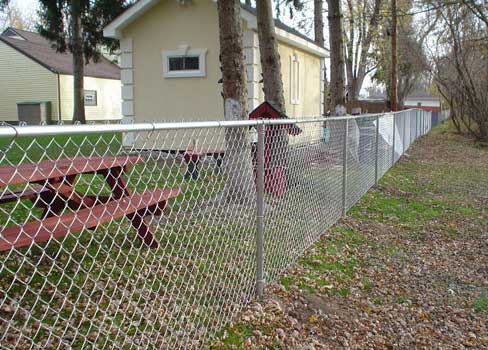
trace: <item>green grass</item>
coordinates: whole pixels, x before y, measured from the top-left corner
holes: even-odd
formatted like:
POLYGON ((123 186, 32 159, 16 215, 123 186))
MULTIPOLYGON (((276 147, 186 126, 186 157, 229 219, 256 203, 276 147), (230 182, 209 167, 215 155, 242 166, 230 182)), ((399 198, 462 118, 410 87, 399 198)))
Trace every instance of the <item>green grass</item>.
POLYGON ((33 137, 21 137, 13 139, 4 138, 0 140, 0 165, 9 164, 18 164, 28 162, 37 162, 46 159, 56 159, 65 157, 84 156, 97 156, 118 154, 122 151, 121 134, 111 133, 106 134, 94 135, 53 136, 33 137))
POLYGON ((473 309, 477 312, 488 312, 488 292, 484 292, 479 298, 477 298, 473 304, 473 309))
MULTIPOLYGON (((160 243, 159 249, 149 249, 142 244, 127 219, 117 219, 92 231, 85 231, 37 245, 0 253, 0 282, 1 298, 7 297, 6 303, 14 302, 29 312, 5 313, 0 309, 0 316, 19 326, 23 325, 33 333, 32 341, 46 341, 44 326, 52 326, 57 334, 68 332, 71 327, 76 327, 78 334, 72 342, 73 348, 81 348, 85 340, 94 332, 105 336, 93 339, 96 348, 110 347, 110 343, 119 343, 123 334, 136 336, 149 327, 164 329, 171 314, 163 301, 176 294, 171 290, 182 290, 178 295, 178 305, 199 305, 197 310, 185 312, 196 323, 209 314, 219 313, 227 299, 204 289, 209 277, 223 282, 219 289, 232 293, 238 286, 226 287, 226 279, 235 274, 234 267, 237 263, 243 271, 252 270, 253 222, 213 220, 212 215, 197 212, 201 204, 221 191, 225 180, 224 176, 214 176, 212 168, 203 166, 198 180, 184 180, 185 165, 148 158, 145 162, 130 168, 125 176, 132 191, 139 192, 158 187, 179 187, 182 194, 172 202, 162 221, 154 218, 152 226, 160 243), (145 306, 139 302, 147 298, 141 291, 150 291, 156 299, 152 307, 165 315, 155 315, 148 312, 135 316, 126 314, 145 306), (227 256, 217 252, 224 247, 237 255, 227 256), (149 276, 144 274, 150 268, 156 268, 149 276), (179 217, 178 212, 193 213, 179 217), (244 262, 234 262, 245 257, 244 262)), ((81 136, 22 138, 0 141, 0 165, 9 165, 78 156, 111 156, 125 153, 121 145, 121 135, 106 134, 101 136, 81 136)), ((41 215, 41 211, 26 199, 18 202, 3 204, 0 211, 0 224, 7 226, 28 222, 41 215)), ((101 176, 83 174, 77 177, 74 188, 81 193, 109 195, 111 191, 101 176)), ((19 185, 14 189, 22 189, 28 185, 19 185)))

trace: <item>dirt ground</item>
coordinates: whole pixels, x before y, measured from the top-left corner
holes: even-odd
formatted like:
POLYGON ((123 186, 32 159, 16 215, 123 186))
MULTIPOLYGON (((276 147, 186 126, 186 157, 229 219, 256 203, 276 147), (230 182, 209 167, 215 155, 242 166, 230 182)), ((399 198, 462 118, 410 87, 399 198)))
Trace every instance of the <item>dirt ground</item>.
POLYGON ((215 350, 234 349, 488 349, 488 148, 452 132, 448 125, 443 125, 415 143, 407 153, 360 202, 348 213, 348 217, 330 229, 278 283, 268 286, 265 299, 250 305, 210 348, 215 350))

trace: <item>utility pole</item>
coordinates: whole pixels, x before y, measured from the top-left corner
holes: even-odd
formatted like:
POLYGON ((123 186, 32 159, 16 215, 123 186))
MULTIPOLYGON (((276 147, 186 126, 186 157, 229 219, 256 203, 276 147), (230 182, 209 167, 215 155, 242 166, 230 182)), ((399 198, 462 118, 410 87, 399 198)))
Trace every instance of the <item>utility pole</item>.
POLYGON ((398 85, 397 76, 398 69, 397 58, 397 4, 396 0, 391 0, 391 14, 392 18, 391 39, 391 79, 390 96, 391 110, 396 112, 398 108, 397 103, 397 83, 398 85))

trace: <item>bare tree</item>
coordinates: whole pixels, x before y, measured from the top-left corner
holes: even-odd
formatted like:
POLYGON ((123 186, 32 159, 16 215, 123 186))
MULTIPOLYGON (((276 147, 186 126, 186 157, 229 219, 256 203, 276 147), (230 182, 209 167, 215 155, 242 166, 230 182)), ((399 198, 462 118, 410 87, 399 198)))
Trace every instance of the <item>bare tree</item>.
POLYGON ((0 6, 0 32, 8 27, 13 27, 13 28, 31 31, 34 31, 35 29, 36 22, 34 14, 31 12, 22 12, 15 4, 11 3, 4 2, 3 6, 0 6))
MULTIPOLYGON (((324 7, 323 0, 314 0, 314 40, 320 47, 324 47, 325 43, 324 32, 324 21, 323 17, 324 7)), ((324 71, 321 73, 325 76, 323 77, 324 83, 324 88, 323 90, 325 95, 324 98, 324 112, 328 111, 327 110, 327 92, 328 88, 327 73, 325 65, 324 67, 324 71)))
POLYGON ((378 37, 379 20, 381 16, 380 12, 383 2, 382 0, 347 0, 347 8, 346 15, 347 19, 345 24, 346 28, 345 33, 346 56, 345 60, 346 66, 348 99, 354 101, 358 99, 364 80, 369 73, 373 71, 375 67, 370 50, 372 42, 378 37))
MULTIPOLYGON (((220 57, 221 61, 224 105, 224 116, 226 120, 244 120, 248 118, 246 104, 247 97, 242 35, 239 0, 218 0, 218 7, 220 48, 220 57)), ((227 128, 225 132, 226 152, 224 160, 226 174, 228 178, 223 195, 224 202, 242 204, 249 203, 254 199, 249 194, 254 185, 252 166, 249 148, 249 138, 247 130, 240 128, 227 128)))
POLYGON ((466 131, 477 138, 483 140, 488 140, 488 43, 485 33, 480 27, 486 27, 486 23, 469 7, 447 8, 443 10, 442 16, 445 28, 441 42, 443 54, 435 58, 435 71, 434 78, 441 94, 449 104, 454 124, 460 132, 466 131))
POLYGON ((344 106, 345 99, 344 90, 345 73, 344 72, 344 53, 343 34, 341 0, 328 0, 328 22, 331 59, 331 77, 330 81, 331 109, 332 114, 335 115, 337 110, 344 106))
POLYGON ((390 85, 390 102, 392 111, 397 111, 398 107, 398 98, 397 94, 398 84, 398 80, 397 76, 398 72, 398 65, 397 32, 397 0, 391 0, 391 15, 392 19, 391 24, 391 52, 390 85))
POLYGON ((319 46, 323 47, 325 43, 324 34, 324 29, 323 10, 324 12, 323 0, 314 0, 314 35, 315 41, 319 46))
POLYGON ((487 28, 488 28, 488 4, 485 0, 480 2, 476 0, 462 0, 462 3, 480 20, 484 23, 487 28))

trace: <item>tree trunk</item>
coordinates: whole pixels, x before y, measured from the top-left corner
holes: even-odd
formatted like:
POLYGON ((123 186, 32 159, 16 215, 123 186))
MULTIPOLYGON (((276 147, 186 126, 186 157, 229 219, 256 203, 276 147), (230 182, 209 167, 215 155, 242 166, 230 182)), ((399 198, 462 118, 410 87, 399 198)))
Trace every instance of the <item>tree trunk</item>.
POLYGON ((70 7, 71 5, 71 49, 73 60, 73 78, 74 76, 73 85, 74 99, 73 122, 86 123, 84 100, 84 84, 83 80, 84 76, 83 40, 82 35, 81 14, 82 10, 80 0, 71 0, 70 7))
POLYGON ((390 95, 391 111, 398 111, 398 99, 397 94, 398 84, 397 71, 398 73, 397 54, 397 11, 396 0, 391 0, 392 29, 391 32, 391 74, 390 95))
MULTIPOLYGON (((256 3, 258 27, 258 33, 261 65, 264 84, 264 90, 265 100, 275 107, 279 111, 284 115, 286 114, 281 68, 281 63, 279 54, 272 9, 272 4, 271 0, 258 0, 256 3)), ((268 150, 270 157, 269 163, 272 168, 288 169, 289 163, 288 134, 286 130, 278 127, 267 127, 273 130, 266 135, 272 135, 265 141, 268 145, 268 150)), ((286 181, 291 182, 290 176, 286 181)))
POLYGON ((278 51, 278 46, 272 12, 272 7, 271 0, 259 0, 257 3, 257 11, 258 29, 260 56, 264 85, 264 90, 265 100, 272 104, 278 110, 284 114, 286 114, 283 88, 280 57, 278 51))
POLYGON ((314 33, 315 41, 319 46, 324 47, 325 40, 324 39, 324 33, 323 10, 323 0, 314 0, 314 33))
MULTIPOLYGON (((247 119, 247 95, 242 36, 239 0, 218 0, 220 51, 224 105, 224 120, 242 120, 247 119)), ((225 129, 226 150, 224 161, 224 168, 227 176, 227 180, 223 195, 223 203, 252 204, 254 200, 254 180, 250 148, 250 142, 247 128, 240 128, 229 128, 225 129)))
POLYGON ((348 1, 349 14, 350 18, 350 31, 348 40, 346 44, 348 53, 346 61, 348 96, 348 101, 357 101, 365 78, 367 74, 367 65, 370 58, 370 52, 371 43, 377 35, 377 30, 382 2, 382 0, 375 0, 372 14, 367 26, 363 23, 369 15, 364 7, 362 15, 364 17, 358 26, 354 20, 353 1, 348 1), (359 31, 357 41, 355 38, 357 29, 359 31))
MULTIPOLYGON (((315 41, 319 47, 324 47, 325 43, 324 34, 323 8, 323 0, 314 0, 314 33, 315 41)), ((327 90, 328 86, 327 79, 327 72, 324 64, 324 78, 323 76, 324 82, 324 104, 323 108, 325 113, 327 110, 327 90)))
POLYGON ((331 101, 331 111, 332 115, 343 114, 344 106, 344 82, 345 78, 344 67, 344 56, 343 33, 342 23, 341 0, 328 0, 328 20, 331 60, 331 77, 330 81, 331 101))

